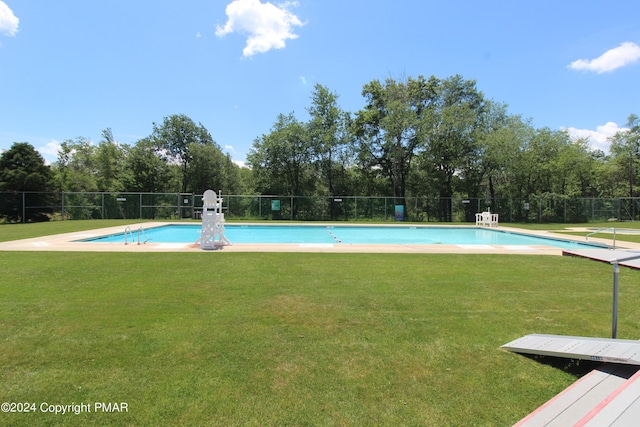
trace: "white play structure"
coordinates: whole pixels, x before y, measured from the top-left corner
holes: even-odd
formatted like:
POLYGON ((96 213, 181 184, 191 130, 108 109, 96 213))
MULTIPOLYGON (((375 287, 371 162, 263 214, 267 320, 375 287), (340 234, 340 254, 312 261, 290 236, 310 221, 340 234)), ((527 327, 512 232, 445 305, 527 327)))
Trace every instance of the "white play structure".
POLYGON ((224 235, 224 226, 225 220, 222 211, 222 204, 223 200, 220 191, 217 195, 214 191, 210 189, 204 192, 203 197, 202 227, 201 236, 196 242, 202 249, 206 250, 217 249, 226 245, 231 245, 231 243, 224 235))
POLYGON ((498 214, 492 214, 490 211, 490 207, 486 212, 476 213, 476 226, 480 226, 497 227, 498 225, 498 214))

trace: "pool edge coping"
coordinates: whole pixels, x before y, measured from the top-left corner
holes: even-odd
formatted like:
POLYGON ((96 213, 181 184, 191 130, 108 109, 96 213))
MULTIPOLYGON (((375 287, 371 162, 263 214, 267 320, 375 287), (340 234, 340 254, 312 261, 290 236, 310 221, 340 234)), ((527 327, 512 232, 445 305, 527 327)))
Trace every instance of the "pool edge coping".
MULTIPOLYGON (((149 242, 145 244, 132 243, 127 245, 120 243, 82 242, 78 240, 113 234, 124 233, 125 225, 52 235, 4 242, 0 242, 0 251, 55 251, 78 252, 254 252, 367 253, 409 253, 486 254, 561 255, 564 249, 545 246, 525 246, 518 248, 514 245, 435 245, 397 244, 345 244, 341 243, 324 245, 284 244, 269 243, 261 244, 234 244, 215 250, 202 250, 196 243, 178 244, 166 244, 149 242)), ((490 229, 501 231, 506 231, 525 235, 584 243, 578 236, 569 236, 545 230, 531 230, 512 227, 498 226, 490 229)), ((448 225, 408 224, 400 223, 398 224, 347 224, 351 226, 370 226, 395 227, 399 226, 469 228, 479 228, 474 225, 448 225)), ((171 221, 165 222, 151 221, 151 222, 131 224, 137 227, 150 228, 167 225, 184 225, 185 223, 171 221)), ((620 249, 640 250, 640 245, 632 242, 622 242, 622 246, 618 244, 620 249)), ((601 244, 611 244, 609 239, 591 238, 590 241, 601 244)), ((321 226, 338 226, 342 224, 314 222, 308 225, 321 226)), ((245 222, 236 224, 251 225, 267 225, 263 223, 245 222)), ((302 225, 301 224, 276 224, 279 225, 302 225)))

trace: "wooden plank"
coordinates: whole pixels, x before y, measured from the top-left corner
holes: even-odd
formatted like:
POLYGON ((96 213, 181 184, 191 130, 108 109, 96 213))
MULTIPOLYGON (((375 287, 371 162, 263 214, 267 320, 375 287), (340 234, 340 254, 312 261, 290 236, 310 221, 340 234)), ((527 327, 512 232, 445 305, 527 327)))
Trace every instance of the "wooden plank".
POLYGON ((584 419, 596 408, 611 395, 624 386, 628 379, 638 371, 638 366, 606 364, 592 371, 580 379, 517 423, 514 427, 559 427, 572 426, 584 419))
POLYGON ((592 409, 583 419, 576 423, 576 427, 597 426, 625 426, 638 425, 640 413, 640 370, 599 404, 592 409))

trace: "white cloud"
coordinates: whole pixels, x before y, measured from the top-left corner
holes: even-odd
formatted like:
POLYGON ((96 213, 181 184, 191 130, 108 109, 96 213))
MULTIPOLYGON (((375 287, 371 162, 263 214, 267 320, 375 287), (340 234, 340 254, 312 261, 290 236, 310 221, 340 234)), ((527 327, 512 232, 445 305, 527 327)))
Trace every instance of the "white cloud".
POLYGON ((597 126, 596 130, 584 129, 579 129, 571 127, 563 129, 568 131, 571 138, 574 139, 587 139, 592 149, 599 149, 606 153, 609 152, 610 145, 609 138, 615 135, 617 132, 627 130, 623 127, 619 127, 615 122, 607 122, 605 125, 597 126))
MULTIPOLYGON (((227 152, 227 154, 237 154, 236 150, 235 150, 234 146, 230 145, 225 145, 224 148, 227 152)), ((238 166, 242 168, 243 168, 247 167, 245 161, 232 159, 232 162, 238 166)))
POLYGON ((35 149, 42 155, 48 165, 56 161, 57 161, 59 151, 61 147, 59 142, 55 140, 52 140, 44 146, 35 149))
POLYGON ((300 81, 302 85, 307 85, 307 81, 306 77, 302 76, 300 76, 300 81))
POLYGON ((15 36, 18 30, 19 20, 14 14, 12 10, 7 6, 5 2, 0 1, 0 33, 9 36, 15 36))
POLYGON ((582 71, 593 71, 599 74, 607 72, 611 72, 615 70, 640 60, 640 46, 632 42, 624 42, 619 46, 609 50, 597 58, 589 60, 585 59, 580 59, 573 62, 569 65, 570 69, 582 71))
POLYGON ((228 19, 224 27, 217 26, 215 34, 220 37, 233 33, 248 34, 247 44, 243 51, 244 57, 250 57, 257 53, 264 53, 272 49, 280 49, 285 47, 285 41, 289 39, 296 39, 297 35, 293 33, 294 28, 304 25, 297 16, 290 12, 289 8, 298 4, 294 2, 287 2, 278 6, 269 2, 263 3, 258 0, 235 0, 227 5, 226 12, 228 19))

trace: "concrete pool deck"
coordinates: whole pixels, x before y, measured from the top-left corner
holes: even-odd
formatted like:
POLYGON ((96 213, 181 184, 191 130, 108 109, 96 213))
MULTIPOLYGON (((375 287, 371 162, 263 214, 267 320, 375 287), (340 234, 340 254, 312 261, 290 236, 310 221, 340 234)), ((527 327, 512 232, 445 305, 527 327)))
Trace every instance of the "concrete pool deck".
MULTIPOLYGON (((327 244, 270 244, 247 244, 239 243, 225 246, 218 250, 204 251, 194 243, 160 243, 148 242, 144 244, 131 243, 126 245, 122 243, 78 242, 77 240, 93 238, 108 235, 124 233, 126 226, 121 225, 112 227, 4 242, 0 242, 0 251, 57 251, 80 252, 258 252, 298 252, 321 253, 409 253, 486 254, 563 255, 563 249, 548 246, 534 245, 527 246, 511 245, 466 245, 460 244, 450 245, 392 244, 347 244, 343 243, 327 244)), ((494 229, 540 237, 567 240, 584 243, 584 238, 545 231, 539 231, 500 226, 494 229)), ((170 224, 185 224, 178 222, 148 222, 131 224, 134 232, 141 226, 145 229, 170 224)), ((618 242, 617 249, 640 250, 640 244, 629 242, 618 242)), ((590 242, 608 245, 612 243, 610 239, 590 238, 590 242)), ((335 226, 335 223, 315 223, 312 225, 335 226)), ((468 228, 475 228, 475 226, 461 225, 455 227, 468 228)), ((266 224, 245 223, 249 225, 264 225, 266 224)), ((404 224, 389 225, 388 227, 401 226, 404 224)), ((369 226, 372 224, 362 224, 362 226, 369 226)))

